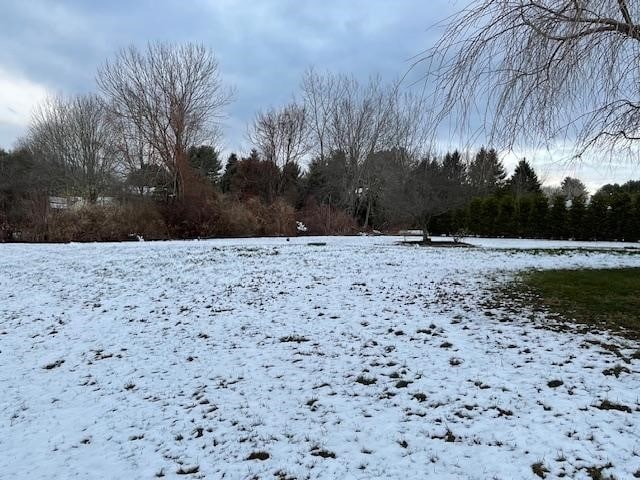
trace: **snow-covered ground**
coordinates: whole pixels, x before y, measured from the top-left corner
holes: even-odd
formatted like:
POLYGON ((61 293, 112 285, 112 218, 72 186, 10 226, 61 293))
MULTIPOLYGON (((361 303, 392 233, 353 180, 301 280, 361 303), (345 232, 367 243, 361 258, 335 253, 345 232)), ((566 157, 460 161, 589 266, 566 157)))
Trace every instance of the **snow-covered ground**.
POLYGON ((640 256, 627 252, 569 251, 553 255, 525 248, 568 247, 547 242, 470 240, 482 249, 436 249, 401 246, 391 237, 260 239, 118 244, 0 245, 0 478, 27 479, 261 478, 266 479, 320 478, 485 479, 536 478, 532 465, 551 471, 547 477, 590 478, 588 468, 606 467, 601 473, 631 479, 640 468, 640 346, 607 334, 582 334, 544 330, 545 314, 496 303, 490 289, 526 268, 640 266, 640 256), (326 246, 309 246, 312 241, 326 242, 326 246))

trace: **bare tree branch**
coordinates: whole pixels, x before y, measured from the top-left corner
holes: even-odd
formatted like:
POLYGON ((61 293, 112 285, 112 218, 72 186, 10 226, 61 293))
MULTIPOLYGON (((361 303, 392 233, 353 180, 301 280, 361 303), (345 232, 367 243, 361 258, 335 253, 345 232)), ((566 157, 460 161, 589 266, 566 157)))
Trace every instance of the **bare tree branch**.
POLYGON ((55 97, 46 100, 35 111, 26 142, 33 153, 47 169, 51 176, 51 184, 65 190, 69 193, 82 196, 92 202, 96 200, 99 195, 104 193, 115 172, 115 149, 114 138, 102 102, 95 94, 71 98, 55 97))
POLYGON ((640 29, 633 19, 640 15, 640 3, 621 0, 481 0, 448 20, 443 37, 422 58, 429 80, 435 84, 433 125, 435 130, 450 121, 457 134, 467 134, 479 124, 487 142, 502 148, 513 148, 517 142, 533 147, 550 146, 559 140, 576 144, 575 153, 578 157, 590 149, 608 148, 633 152, 638 149, 634 139, 640 136, 638 102, 640 94, 640 29))
POLYGON ((188 44, 180 46, 158 43, 148 45, 143 53, 133 47, 120 51, 113 62, 107 62, 99 69, 97 78, 99 87, 106 98, 111 114, 135 125, 144 140, 156 153, 170 172, 175 176, 178 195, 183 197, 197 182, 188 162, 188 150, 190 146, 211 142, 219 136, 219 121, 225 108, 231 100, 232 92, 223 86, 217 61, 212 53, 202 45, 188 44))

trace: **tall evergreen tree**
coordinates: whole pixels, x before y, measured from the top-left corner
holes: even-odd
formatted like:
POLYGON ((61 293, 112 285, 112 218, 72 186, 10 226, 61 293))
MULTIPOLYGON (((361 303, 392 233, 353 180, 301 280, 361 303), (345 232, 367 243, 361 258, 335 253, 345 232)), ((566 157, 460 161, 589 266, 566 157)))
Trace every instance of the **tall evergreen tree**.
POLYGON ((314 158, 310 163, 304 178, 304 195, 305 201, 312 198, 320 204, 328 204, 334 207, 341 208, 346 208, 348 201, 344 196, 346 182, 349 182, 348 173, 348 167, 346 157, 343 152, 335 151, 323 157, 314 158))
POLYGON ((533 198, 530 196, 525 196, 517 200, 515 204, 516 211, 515 212, 515 222, 518 236, 525 237, 535 234, 531 229, 530 221, 533 207, 533 198))
POLYGON ((570 237, 577 240, 581 240, 586 238, 586 228, 585 224, 586 220, 586 205, 585 200, 579 196, 574 198, 571 204, 568 214, 568 232, 570 237))
POLYGON ((640 180, 631 180, 621 185, 622 192, 623 191, 633 196, 640 194, 640 180))
POLYGON ((468 227, 470 231, 474 234, 483 234, 483 225, 482 221, 483 215, 483 199, 479 197, 475 197, 470 203, 468 209, 468 227))
POLYGON ((495 232, 500 236, 510 237, 514 235, 516 230, 515 221, 515 209, 513 196, 504 196, 500 198, 498 215, 495 224, 495 232))
POLYGON ((584 203, 588 197, 588 193, 586 187, 583 182, 576 178, 569 177, 565 177, 561 184, 561 190, 562 194, 566 197, 566 199, 573 203, 574 200, 581 199, 584 203))
POLYGON ((196 174, 207 181, 213 186, 217 186, 220 179, 220 172, 222 169, 222 162, 220 161, 218 152, 214 147, 206 145, 202 145, 200 146, 194 146, 190 147, 188 152, 190 164, 196 174))
POLYGON ((636 195, 634 198, 632 208, 631 217, 629 220, 631 233, 628 239, 629 241, 633 241, 635 242, 640 241, 640 195, 636 195))
POLYGON ((302 206, 301 197, 301 171, 300 167, 297 163, 292 161, 285 164, 282 168, 282 178, 279 195, 280 195, 292 206, 298 208, 302 206))
POLYGON ((552 238, 559 239, 566 238, 567 232, 567 209, 566 205, 567 201, 565 195, 559 194, 554 196, 548 216, 549 232, 552 238))
POLYGON ((610 232, 608 226, 608 218, 607 214, 608 206, 602 195, 594 195, 589 203, 587 210, 586 231, 590 240, 601 240, 610 238, 610 232))
POLYGON ((531 196, 533 202, 530 215, 529 226, 532 238, 544 238, 548 236, 548 227, 547 222, 549 206, 547 198, 541 193, 531 196))
POLYGON ((237 171, 238 163, 238 158, 235 153, 231 153, 229 157, 225 166, 225 169, 220 181, 221 189, 224 193, 230 192, 232 180, 237 171))
POLYGON ((500 160, 495 149, 488 150, 483 147, 476 155, 474 159, 469 166, 468 176, 473 195, 482 196, 493 194, 504 187, 506 176, 504 166, 500 160))
POLYGON ((486 236, 495 236, 497 233, 496 222, 499 212, 499 203, 495 196, 489 196, 484 199, 482 205, 482 212, 480 218, 480 234, 486 236))
POLYGON ((452 223, 450 233, 454 234, 460 232, 466 231, 469 220, 468 213, 468 209, 461 208, 456 210, 453 214, 452 219, 452 223))
POLYGON ((237 170, 231 180, 230 191, 234 194, 244 199, 257 198, 266 204, 270 204, 276 199, 281 176, 281 171, 275 163, 271 161, 261 159, 257 149, 252 149, 250 155, 241 159, 237 165, 237 170))
POLYGON ((443 159, 441 167, 442 175, 446 181, 455 186, 464 185, 467 183, 467 172, 466 167, 458 150, 456 150, 452 153, 447 153, 443 159))
POLYGON ((612 239, 619 240, 625 240, 633 236, 632 227, 632 211, 633 207, 631 195, 624 191, 616 194, 612 197, 608 211, 610 230, 612 235, 612 239))
POLYGON ((534 170, 528 162, 523 158, 516 167, 513 175, 509 180, 508 184, 513 195, 518 198, 527 195, 541 193, 541 184, 534 170))

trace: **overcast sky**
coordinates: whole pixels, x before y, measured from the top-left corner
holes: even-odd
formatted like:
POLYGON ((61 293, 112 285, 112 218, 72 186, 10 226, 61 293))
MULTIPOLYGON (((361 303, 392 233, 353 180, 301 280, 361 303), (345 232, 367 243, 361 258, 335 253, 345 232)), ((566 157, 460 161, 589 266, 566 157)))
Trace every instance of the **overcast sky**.
MULTIPOLYGON (((122 47, 132 44, 143 46, 149 41, 196 41, 211 47, 217 55, 225 81, 237 90, 235 101, 229 108, 225 131, 225 149, 242 151, 247 148, 245 137, 246 125, 256 111, 285 102, 297 91, 304 69, 313 66, 319 71, 349 72, 364 80, 373 73, 391 81, 401 76, 410 68, 413 57, 431 45, 440 32, 433 26, 464 4, 465 0, 454 1, 438 0, 166 0, 0 0, 0 147, 11 148, 25 129, 32 107, 48 93, 76 94, 95 90, 95 68, 122 47)), ((546 183, 558 183, 565 175, 574 175, 583 179, 592 190, 605 183, 622 182, 630 178, 640 178, 640 167, 632 164, 620 165, 607 161, 569 164, 555 152, 519 152, 504 159, 511 168, 517 156, 526 155, 546 183)))

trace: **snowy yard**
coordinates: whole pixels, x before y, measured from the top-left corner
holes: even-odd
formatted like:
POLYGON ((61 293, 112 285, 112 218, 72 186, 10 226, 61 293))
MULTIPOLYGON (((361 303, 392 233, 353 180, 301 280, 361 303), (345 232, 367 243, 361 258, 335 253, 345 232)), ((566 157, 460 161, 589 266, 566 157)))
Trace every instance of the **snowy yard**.
POLYGON ((397 238, 260 239, 126 244, 0 245, 0 477, 16 479, 233 478, 292 479, 318 478, 487 479, 537 478, 533 469, 549 477, 588 478, 601 467, 604 478, 631 479, 640 468, 640 345, 608 335, 562 333, 540 328, 545 314, 494 303, 491 289, 524 268, 640 266, 640 255, 606 251, 571 251, 558 256, 524 248, 576 247, 576 243, 476 240, 477 249, 431 249, 396 245, 397 238), (327 246, 308 246, 313 241, 327 242, 327 246))

